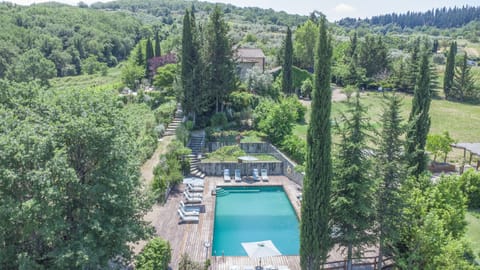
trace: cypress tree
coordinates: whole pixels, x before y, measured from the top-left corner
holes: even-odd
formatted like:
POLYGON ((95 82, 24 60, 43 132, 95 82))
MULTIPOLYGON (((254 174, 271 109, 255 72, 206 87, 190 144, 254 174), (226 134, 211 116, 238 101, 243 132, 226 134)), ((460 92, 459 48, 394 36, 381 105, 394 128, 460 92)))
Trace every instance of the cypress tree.
POLYGON ((150 66, 148 61, 154 57, 154 53, 151 39, 149 38, 147 39, 146 48, 146 58, 145 56, 146 62, 145 60, 146 68, 146 76, 149 77, 151 76, 151 72, 149 66, 150 66))
POLYGON ((412 52, 408 63, 407 86, 409 91, 411 91, 415 89, 418 73, 419 56, 420 52, 420 40, 417 38, 414 42, 412 52))
POLYGON ((473 96, 473 91, 475 87, 473 78, 470 72, 471 68, 468 64, 468 58, 467 53, 465 53, 460 64, 456 69, 452 87, 451 96, 463 101, 466 96, 473 96))
POLYGON ((450 45, 450 49, 448 53, 444 75, 443 88, 446 100, 450 98, 451 89, 452 89, 455 70, 455 58, 457 50, 457 46, 455 41, 452 41, 450 45))
POLYGON ((360 103, 359 93, 357 92, 354 107, 349 110, 349 115, 343 115, 342 118, 343 127, 340 131, 341 139, 339 146, 338 160, 335 180, 334 185, 333 200, 333 223, 338 234, 334 235, 335 242, 347 249, 347 270, 352 270, 353 254, 363 254, 363 248, 374 241, 374 236, 371 232, 374 226, 375 208, 375 199, 374 195, 375 185, 375 179, 369 175, 370 163, 366 156, 366 141, 368 125, 365 118, 365 109, 360 103))
POLYGON ((418 177, 427 169, 427 160, 425 152, 426 139, 429 131, 431 120, 430 122, 429 111, 431 100, 431 83, 429 57, 428 52, 422 52, 419 67, 419 72, 412 102, 412 108, 409 117, 409 125, 406 138, 406 152, 409 169, 409 173, 413 176, 418 177))
POLYGON ((287 27, 287 32, 284 44, 284 58, 282 70, 282 91, 286 94, 291 94, 293 89, 293 73, 292 69, 293 61, 293 54, 292 35, 291 31, 289 27, 287 27))
POLYGON ((154 52, 156 57, 157 57, 161 56, 161 52, 160 41, 158 31, 156 31, 155 36, 155 43, 154 52))
POLYGON ((209 91, 209 95, 214 101, 214 112, 223 112, 225 102, 228 96, 233 90, 235 86, 235 64, 233 60, 233 53, 231 43, 231 41, 228 36, 229 26, 225 21, 224 16, 219 6, 216 6, 209 18, 207 26, 206 55, 204 64, 207 69, 207 75, 205 85, 209 91))
POLYGON ((401 215, 400 183, 401 185, 404 175, 404 171, 402 159, 402 142, 401 137, 403 130, 401 123, 403 120, 400 111, 401 101, 399 97, 394 94, 387 98, 383 113, 381 118, 382 128, 379 143, 379 148, 376 155, 377 163, 377 177, 379 180, 379 187, 377 195, 378 202, 377 215, 379 246, 378 269, 382 269, 382 264, 383 254, 393 254, 392 247, 396 244, 399 238, 399 218, 401 215))
POLYGON ((138 43, 136 53, 136 57, 135 61, 138 66, 144 66, 145 64, 145 58, 143 54, 143 50, 141 44, 141 42, 138 43))
POLYGON ((330 120, 331 110, 331 100, 332 96, 330 87, 332 52, 331 40, 327 33, 326 18, 322 17, 320 21, 320 32, 316 50, 313 98, 311 108, 311 120, 308 128, 307 137, 306 173, 303 185, 303 199, 301 212, 300 249, 300 261, 302 269, 315 270, 320 269, 326 261, 328 253, 332 245, 330 234, 331 209, 330 205, 332 173, 331 148, 331 124, 330 120))
POLYGON ((193 112, 194 87, 192 79, 193 71, 194 67, 193 66, 192 54, 193 48, 193 41, 191 27, 191 23, 190 14, 188 10, 186 10, 183 20, 182 42, 181 81, 183 90, 182 103, 182 107, 186 114, 189 114, 193 112))

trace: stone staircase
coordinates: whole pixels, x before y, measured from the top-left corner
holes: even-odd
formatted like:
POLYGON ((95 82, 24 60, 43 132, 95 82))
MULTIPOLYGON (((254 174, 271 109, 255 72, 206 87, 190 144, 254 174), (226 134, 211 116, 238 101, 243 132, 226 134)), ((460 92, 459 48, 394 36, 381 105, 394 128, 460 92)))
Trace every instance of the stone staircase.
POLYGON ((181 105, 177 105, 177 109, 173 120, 168 126, 164 134, 164 136, 172 136, 176 134, 176 129, 182 124, 183 118, 183 112, 180 106, 181 105))
POLYGON ((198 168, 198 164, 200 163, 200 159, 198 159, 199 154, 201 154, 203 146, 204 146, 205 136, 204 134, 192 134, 191 137, 188 147, 193 150, 192 151, 192 152, 188 157, 190 161, 190 174, 194 177, 204 178, 205 174, 198 168))

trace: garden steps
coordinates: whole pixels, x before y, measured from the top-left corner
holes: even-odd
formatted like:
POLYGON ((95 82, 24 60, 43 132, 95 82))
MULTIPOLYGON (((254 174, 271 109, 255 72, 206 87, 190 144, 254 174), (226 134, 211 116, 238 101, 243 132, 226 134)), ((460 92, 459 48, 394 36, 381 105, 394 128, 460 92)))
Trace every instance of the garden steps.
POLYGON ((205 174, 200 170, 198 166, 200 162, 199 156, 201 157, 205 137, 203 133, 197 134, 199 133, 196 134, 191 136, 188 146, 192 151, 192 154, 186 156, 189 158, 190 162, 190 174, 195 177, 205 178, 205 174))

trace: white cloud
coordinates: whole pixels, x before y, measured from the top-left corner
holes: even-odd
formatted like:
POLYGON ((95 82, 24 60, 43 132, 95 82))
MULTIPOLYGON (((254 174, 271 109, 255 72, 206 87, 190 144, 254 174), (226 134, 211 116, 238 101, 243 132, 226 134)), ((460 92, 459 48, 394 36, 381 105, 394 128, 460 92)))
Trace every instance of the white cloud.
POLYGON ((335 5, 334 11, 338 13, 351 13, 355 11, 355 8, 353 6, 343 3, 341 3, 336 6, 335 5))

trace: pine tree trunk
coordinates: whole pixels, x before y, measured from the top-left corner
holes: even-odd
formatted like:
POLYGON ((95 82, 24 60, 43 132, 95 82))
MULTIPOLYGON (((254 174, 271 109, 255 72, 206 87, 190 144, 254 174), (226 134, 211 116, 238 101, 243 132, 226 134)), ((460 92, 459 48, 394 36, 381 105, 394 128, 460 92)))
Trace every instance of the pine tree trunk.
POLYGON ((381 270, 383 266, 382 263, 383 265, 383 236, 380 232, 379 247, 379 251, 377 267, 376 269, 381 270))
POLYGON ((351 243, 348 245, 347 264, 347 270, 352 270, 352 261, 353 249, 353 245, 351 243))

